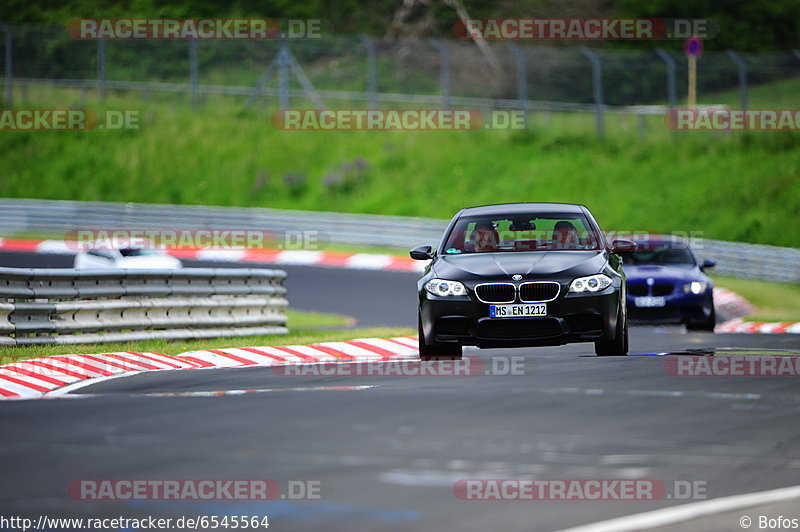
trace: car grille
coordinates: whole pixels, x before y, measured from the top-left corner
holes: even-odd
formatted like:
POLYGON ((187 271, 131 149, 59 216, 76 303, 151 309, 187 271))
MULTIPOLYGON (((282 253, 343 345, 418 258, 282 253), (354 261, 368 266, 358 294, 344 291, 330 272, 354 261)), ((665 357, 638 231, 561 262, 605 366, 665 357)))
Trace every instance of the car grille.
POLYGON ((516 289, 514 285, 510 284, 483 284, 475 287, 476 294, 479 300, 485 303, 510 303, 515 301, 516 295, 516 289))
POLYGON ((533 282, 529 283, 524 283, 519 286, 520 301, 527 302, 550 301, 556 298, 560 290, 560 284, 553 282, 533 282))
POLYGON ((562 328, 558 320, 553 318, 534 318, 530 319, 518 318, 512 319, 490 319, 482 320, 478 326, 478 336, 482 338, 493 339, 518 339, 539 338, 557 336, 562 333, 562 328))
POLYGON ((648 289, 647 285, 643 284, 628 284, 627 289, 628 293, 633 296, 644 296, 648 295, 648 289))
POLYGON ((674 290, 674 285, 671 283, 655 283, 652 288, 652 292, 653 296, 666 296, 672 294, 674 290))
POLYGON ((656 296, 664 296, 671 295, 674 290, 674 285, 671 283, 655 283, 651 288, 644 284, 629 284, 627 286, 628 293, 633 296, 645 296, 649 295, 656 296))

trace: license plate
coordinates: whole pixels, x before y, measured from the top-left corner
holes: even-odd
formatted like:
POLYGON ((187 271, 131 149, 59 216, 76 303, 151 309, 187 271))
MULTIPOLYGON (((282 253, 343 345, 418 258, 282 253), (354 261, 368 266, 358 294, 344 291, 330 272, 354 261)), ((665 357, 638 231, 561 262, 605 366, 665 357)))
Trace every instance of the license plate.
POLYGON ((547 316, 547 304, 507 304, 505 305, 489 305, 489 318, 527 317, 547 316))
POLYGON ((664 307, 666 302, 664 297, 636 297, 634 300, 636 306, 641 308, 664 307))

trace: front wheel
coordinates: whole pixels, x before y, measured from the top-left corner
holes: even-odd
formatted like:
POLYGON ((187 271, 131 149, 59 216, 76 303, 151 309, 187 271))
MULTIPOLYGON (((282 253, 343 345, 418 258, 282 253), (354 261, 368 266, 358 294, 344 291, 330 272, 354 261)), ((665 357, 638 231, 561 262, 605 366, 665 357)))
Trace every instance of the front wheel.
POLYGON ((627 317, 620 306, 617 318, 617 325, 614 340, 595 342, 595 352, 597 356, 626 356, 629 348, 628 343, 628 330, 627 317))
POLYGON ((418 328, 419 350, 420 360, 425 361, 439 360, 443 359, 460 360, 462 357, 462 346, 457 343, 444 343, 433 341, 426 341, 421 322, 421 318, 418 318, 418 328))
POLYGON ((711 312, 709 317, 702 321, 696 322, 688 322, 685 324, 688 331, 703 331, 714 332, 716 324, 715 308, 712 305, 711 312))

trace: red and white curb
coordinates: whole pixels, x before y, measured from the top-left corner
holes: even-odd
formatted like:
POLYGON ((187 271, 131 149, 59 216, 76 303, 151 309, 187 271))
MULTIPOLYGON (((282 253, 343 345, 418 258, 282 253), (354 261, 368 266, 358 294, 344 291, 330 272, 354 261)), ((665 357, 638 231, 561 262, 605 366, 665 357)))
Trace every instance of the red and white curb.
POLYGON ((752 313, 755 309, 747 300, 737 293, 723 288, 714 288, 714 303, 718 312, 734 318, 715 327, 715 333, 744 333, 763 334, 786 333, 800 333, 800 322, 752 322, 744 321, 742 317, 752 313))
POLYGON ((338 342, 326 342, 309 345, 246 347, 211 350, 191 351, 172 356, 156 353, 122 352, 80 355, 76 354, 44 357, 12 363, 0 366, 0 399, 30 399, 60 394, 80 386, 111 378, 127 376, 152 371, 203 369, 331 363, 369 362, 395 360, 412 360, 418 358, 418 345, 416 337, 397 337, 393 338, 367 338, 338 342))
POLYGON ((716 308, 717 312, 733 318, 740 318, 749 314, 755 310, 753 306, 743 297, 737 293, 727 289, 719 287, 715 287, 713 293, 714 304, 716 308))
POLYGON ((29 398, 38 397, 57 389, 77 382, 144 371, 187 369, 199 367, 195 364, 173 357, 157 353, 116 352, 99 354, 77 355, 73 354, 44 357, 12 363, 0 366, 0 398, 6 399, 29 398))
POLYGON ((715 329, 715 333, 744 333, 767 334, 794 333, 800 335, 800 322, 748 322, 737 318, 718 325, 715 329))
POLYGON ((397 338, 371 338, 337 342, 327 342, 303 346, 268 346, 252 348, 231 348, 216 350, 193 351, 177 355, 183 360, 206 368, 289 365, 340 362, 369 362, 418 358, 418 345, 416 337, 399 337, 397 338))
MULTIPOLYGON (((283 265, 305 265, 354 269, 420 272, 424 270, 425 262, 414 260, 408 257, 381 254, 332 252, 304 250, 251 249, 247 248, 232 249, 188 248, 167 248, 165 253, 180 259, 243 263, 261 263, 283 265)), ((0 238, 0 250, 39 253, 49 253, 75 255, 77 251, 61 240, 39 240, 0 238)))

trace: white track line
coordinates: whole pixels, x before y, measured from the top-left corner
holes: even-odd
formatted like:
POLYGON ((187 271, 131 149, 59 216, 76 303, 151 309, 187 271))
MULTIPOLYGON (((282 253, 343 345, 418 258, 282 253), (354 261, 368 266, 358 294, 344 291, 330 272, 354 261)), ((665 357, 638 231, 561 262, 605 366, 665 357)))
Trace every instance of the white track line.
POLYGON ((558 532, 631 532, 652 529, 724 512, 800 498, 800 485, 772 490, 718 498, 686 504, 622 517, 566 529, 558 532))

